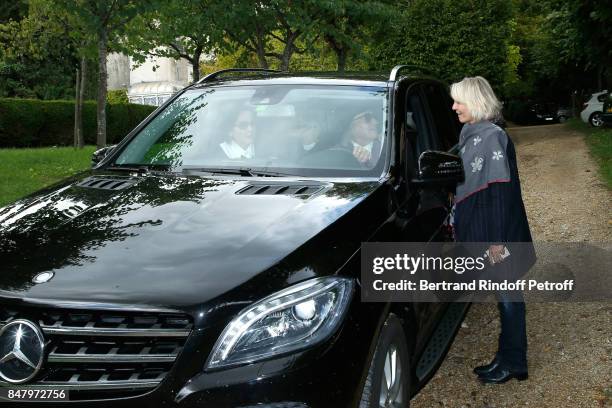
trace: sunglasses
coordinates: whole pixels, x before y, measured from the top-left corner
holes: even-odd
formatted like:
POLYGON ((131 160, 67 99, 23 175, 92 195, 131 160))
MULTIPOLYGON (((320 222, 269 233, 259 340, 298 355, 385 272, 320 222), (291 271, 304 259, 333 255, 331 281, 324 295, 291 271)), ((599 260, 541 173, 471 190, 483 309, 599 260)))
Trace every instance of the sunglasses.
POLYGON ((250 127, 254 127, 253 123, 250 121, 238 121, 240 122, 236 122, 234 126, 242 130, 245 130, 249 128, 250 127))

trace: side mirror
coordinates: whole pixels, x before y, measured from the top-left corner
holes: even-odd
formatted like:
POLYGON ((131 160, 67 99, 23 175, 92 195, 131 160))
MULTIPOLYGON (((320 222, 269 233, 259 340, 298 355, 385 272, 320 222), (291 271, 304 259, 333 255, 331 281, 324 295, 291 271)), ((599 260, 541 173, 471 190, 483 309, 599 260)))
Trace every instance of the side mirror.
POLYGON ((93 167, 97 166, 101 161, 113 151, 116 146, 117 145, 110 145, 112 146, 107 146, 97 150, 92 154, 91 165, 93 167))
POLYGON ((464 181, 464 172, 462 160, 458 155, 440 151, 429 151, 422 152, 418 161, 418 173, 417 177, 413 182, 421 184, 440 185, 454 187, 456 184, 464 181))

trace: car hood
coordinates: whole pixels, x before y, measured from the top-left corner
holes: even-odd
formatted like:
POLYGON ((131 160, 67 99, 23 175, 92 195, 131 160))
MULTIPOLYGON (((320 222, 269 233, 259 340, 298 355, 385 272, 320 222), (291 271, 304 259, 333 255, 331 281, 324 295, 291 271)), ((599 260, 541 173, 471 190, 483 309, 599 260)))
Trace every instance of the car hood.
POLYGON ((180 307, 205 302, 229 291, 282 261, 298 248, 334 223, 381 185, 376 181, 322 182, 281 178, 223 178, 153 174, 124 176, 88 172, 0 210, 0 255, 3 259, 0 280, 0 296, 53 304, 60 302, 81 302, 107 304, 158 305, 180 307), (49 282, 35 284, 32 279, 42 272, 54 272, 49 282), (300 194, 299 187, 311 187, 300 194))

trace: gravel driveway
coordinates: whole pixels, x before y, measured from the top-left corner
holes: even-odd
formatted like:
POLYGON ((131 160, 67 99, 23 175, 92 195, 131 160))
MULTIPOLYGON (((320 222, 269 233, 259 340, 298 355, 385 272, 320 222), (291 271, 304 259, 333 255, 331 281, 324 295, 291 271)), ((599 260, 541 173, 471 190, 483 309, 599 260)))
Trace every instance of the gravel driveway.
MULTIPOLYGON (((527 310, 529 380, 521 382, 514 380, 502 385, 480 385, 472 372, 473 367, 490 361, 495 352, 499 326, 497 307, 492 303, 480 303, 472 306, 444 362, 432 380, 412 401, 413 408, 452 407, 500 408, 505 407, 573 407, 612 407, 612 303, 528 303, 527 310)), ((610 242, 612 233, 612 194, 598 177, 596 165, 591 158, 582 136, 563 125, 549 125, 536 127, 512 128, 508 130, 516 146, 524 200, 534 240, 553 242, 610 242)))

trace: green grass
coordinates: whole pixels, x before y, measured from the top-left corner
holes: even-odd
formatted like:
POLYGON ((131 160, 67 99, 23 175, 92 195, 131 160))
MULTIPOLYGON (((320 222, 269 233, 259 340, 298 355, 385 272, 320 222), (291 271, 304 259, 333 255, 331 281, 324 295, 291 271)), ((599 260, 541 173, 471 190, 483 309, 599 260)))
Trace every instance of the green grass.
POLYGON ((588 147, 599 165, 600 174, 606 183, 608 188, 612 189, 612 128, 594 128, 579 119, 575 118, 568 121, 567 124, 571 129, 584 133, 588 147))
POLYGON ((50 148, 4 149, 0 149, 0 207, 12 202, 33 192, 90 167, 91 159, 95 146, 87 146, 81 150, 76 150, 70 147, 50 148))

